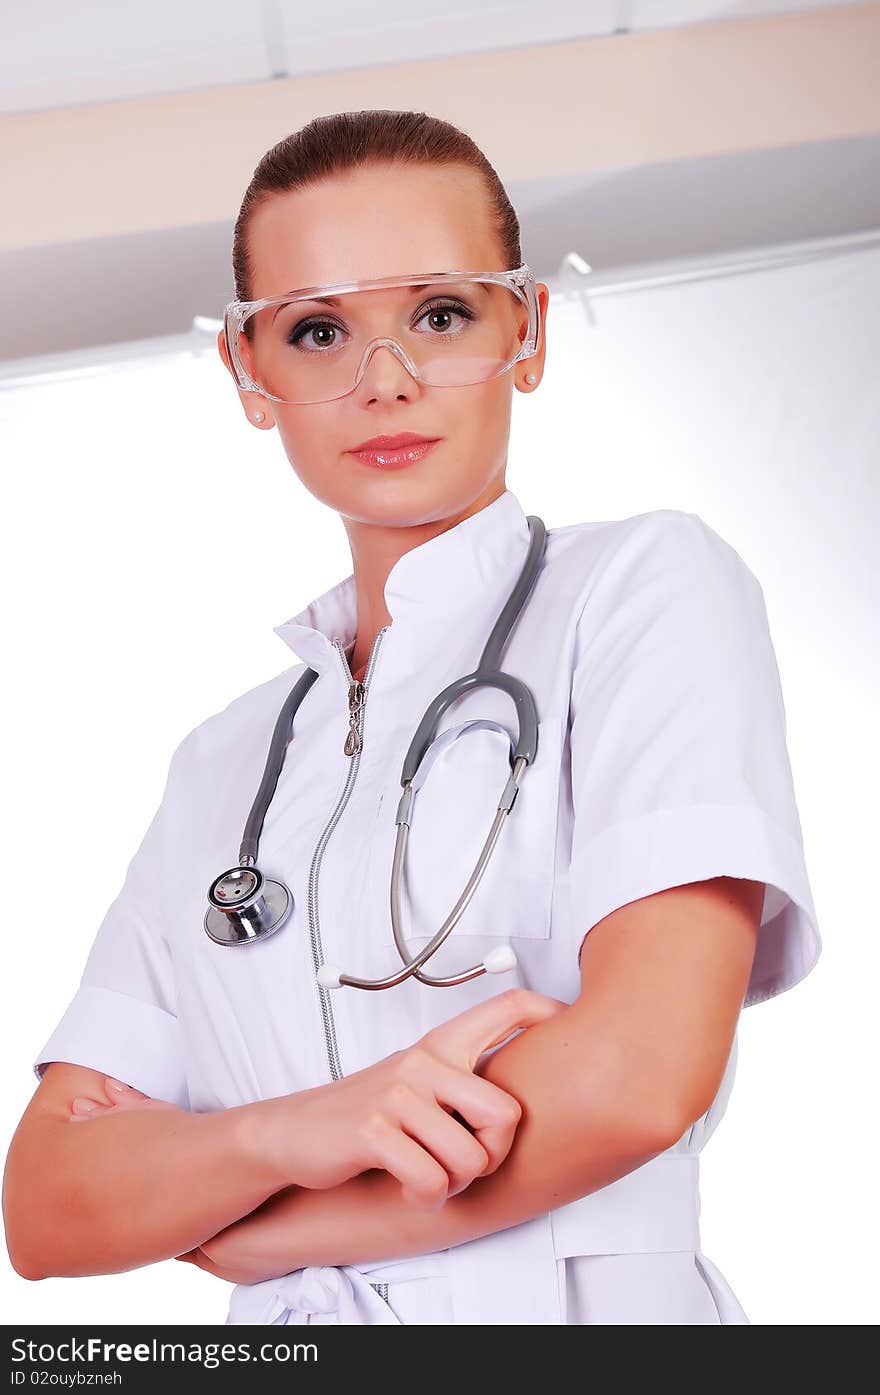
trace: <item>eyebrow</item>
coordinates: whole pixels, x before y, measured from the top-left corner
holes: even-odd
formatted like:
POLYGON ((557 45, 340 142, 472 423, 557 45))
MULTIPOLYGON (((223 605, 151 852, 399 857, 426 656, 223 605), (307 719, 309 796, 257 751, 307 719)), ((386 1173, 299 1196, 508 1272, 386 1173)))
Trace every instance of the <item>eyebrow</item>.
MULTIPOLYGON (((303 303, 314 303, 326 305, 332 308, 338 308, 341 303, 341 298, 336 296, 308 296, 303 303)), ((435 283, 430 281, 411 285, 410 292, 414 295, 435 283)), ((475 282, 476 287, 487 295, 491 293, 491 283, 483 282, 475 282)), ((445 283, 448 287, 448 293, 452 293, 456 282, 445 283)), ((273 320, 283 306, 277 306, 273 315, 273 320)), ((286 294, 295 295, 299 293, 294 291, 286 294)), ((437 294, 443 294, 441 289, 437 294)))

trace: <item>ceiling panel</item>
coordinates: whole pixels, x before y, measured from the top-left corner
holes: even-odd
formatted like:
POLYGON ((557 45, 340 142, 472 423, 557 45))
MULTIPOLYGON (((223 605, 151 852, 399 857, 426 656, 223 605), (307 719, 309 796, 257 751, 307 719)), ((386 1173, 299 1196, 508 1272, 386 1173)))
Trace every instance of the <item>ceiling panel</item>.
POLYGON ((622 0, 620 23, 629 29, 649 29, 786 13, 790 12, 839 7, 849 0, 622 0))
MULTIPOLYGON (((536 46, 535 61, 539 63, 542 43, 820 8, 820 0, 542 0, 421 0, 326 0, 320 5, 303 4, 301 0, 261 0, 247 5, 238 0, 155 0, 140 6, 115 0, 40 0, 39 4, 6 5, 0 54, 0 113, 31 111, 328 71, 427 59, 507 47, 536 46)), ((527 102, 528 92, 511 93, 511 101, 527 102)))
POLYGON ((157 94, 223 84, 263 80, 272 76, 260 5, 245 5, 232 0, 152 0, 143 6, 112 0, 41 0, 37 3, 4 5, 0 51, 0 112, 20 112, 157 94))
MULTIPOLYGON (((382 0, 376 4, 366 4, 361 0, 335 0, 322 8, 321 24, 316 24, 313 11, 294 0, 279 0, 284 66, 292 74, 433 58, 486 50, 556 42, 568 39, 607 35, 616 29, 622 0, 548 0, 538 5, 532 0, 509 0, 502 6, 495 0, 425 0, 417 6, 410 0, 382 0)), ((527 93, 510 94, 512 102, 527 100, 527 93)))

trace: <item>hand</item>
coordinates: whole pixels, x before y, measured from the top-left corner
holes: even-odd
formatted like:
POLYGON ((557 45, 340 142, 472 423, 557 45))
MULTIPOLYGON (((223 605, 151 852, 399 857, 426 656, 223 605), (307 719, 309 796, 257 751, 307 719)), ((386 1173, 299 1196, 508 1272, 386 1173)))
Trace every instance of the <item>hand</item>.
POLYGON ((480 1056, 521 1028, 531 1026, 571 1006, 565 1002, 522 988, 513 988, 475 1005, 425 1034, 414 1046, 398 1052, 365 1069, 327 1085, 261 1102, 254 1107, 262 1113, 259 1147, 283 1182, 316 1189, 332 1188, 374 1167, 390 1172, 402 1183, 404 1200, 435 1211, 477 1177, 493 1173, 508 1154, 523 1109, 512 1095, 474 1072, 480 1056))
POLYGON ((152 1098, 124 1082, 106 1075, 102 1081, 104 1093, 100 1098, 77 1096, 71 1104, 70 1122, 79 1122, 97 1117, 115 1110, 125 1110, 135 1108, 158 1110, 174 1110, 180 1113, 179 1107, 167 1101, 152 1098))
POLYGON ((291 1196, 297 1189, 291 1186, 272 1195, 253 1211, 228 1225, 194 1249, 175 1257, 180 1261, 190 1263, 218 1277, 233 1283, 253 1283, 268 1277, 265 1267, 265 1257, 254 1246, 255 1229, 265 1235, 267 1227, 273 1228, 276 1222, 283 1225, 291 1196))
POLYGON ((209 1252, 214 1239, 205 1242, 205 1247, 200 1247, 175 1257, 177 1261, 190 1263, 217 1277, 234 1284, 253 1282, 262 1276, 256 1275, 249 1270, 212 1259, 209 1252))

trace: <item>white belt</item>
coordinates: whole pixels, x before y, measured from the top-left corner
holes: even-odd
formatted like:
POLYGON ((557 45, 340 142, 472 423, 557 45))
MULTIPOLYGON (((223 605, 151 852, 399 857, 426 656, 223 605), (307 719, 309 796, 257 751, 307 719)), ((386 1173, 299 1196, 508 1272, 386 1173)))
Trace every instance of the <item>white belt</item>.
POLYGON ((373 1264, 306 1267, 278 1278, 234 1288, 226 1323, 296 1324, 300 1323, 399 1324, 399 1319, 373 1285, 447 1275, 456 1325, 559 1324, 565 1321, 564 1267, 558 1261, 577 1255, 700 1251, 699 1156, 694 1154, 665 1153, 595 1192, 535 1218, 434 1254, 373 1264))

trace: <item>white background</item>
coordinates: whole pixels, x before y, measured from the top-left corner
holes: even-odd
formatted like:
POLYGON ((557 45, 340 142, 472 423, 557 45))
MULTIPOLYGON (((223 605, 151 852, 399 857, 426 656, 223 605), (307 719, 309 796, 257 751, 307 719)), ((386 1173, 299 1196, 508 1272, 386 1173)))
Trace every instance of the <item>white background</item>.
MULTIPOLYGON (((746 1010, 740 1025, 738 1078, 726 1117, 702 1156, 702 1247, 726 1276, 754 1324, 875 1323, 878 914, 876 893, 878 652, 877 642, 880 250, 870 249, 780 268, 595 297, 591 324, 580 301, 554 295, 549 318, 547 370, 539 392, 515 399, 507 484, 549 526, 675 507, 697 513, 739 551, 763 586, 786 700, 789 747, 824 952, 810 978, 789 993, 746 1010)), ((4 534, 2 558, 5 768, 2 836, 7 863, 2 1018, 3 1078, 0 1131, 7 1144, 36 1083, 30 1063, 74 992, 88 947, 160 796, 170 753, 183 734, 240 693, 290 665, 292 656, 271 629, 352 569, 342 525, 300 486, 275 434, 249 428, 218 356, 150 359, 0 393, 4 534)), ((230 1286, 189 1266, 169 1262, 117 1275, 27 1282, 0 1262, 0 1301, 5 1322, 224 1322, 230 1286)))

